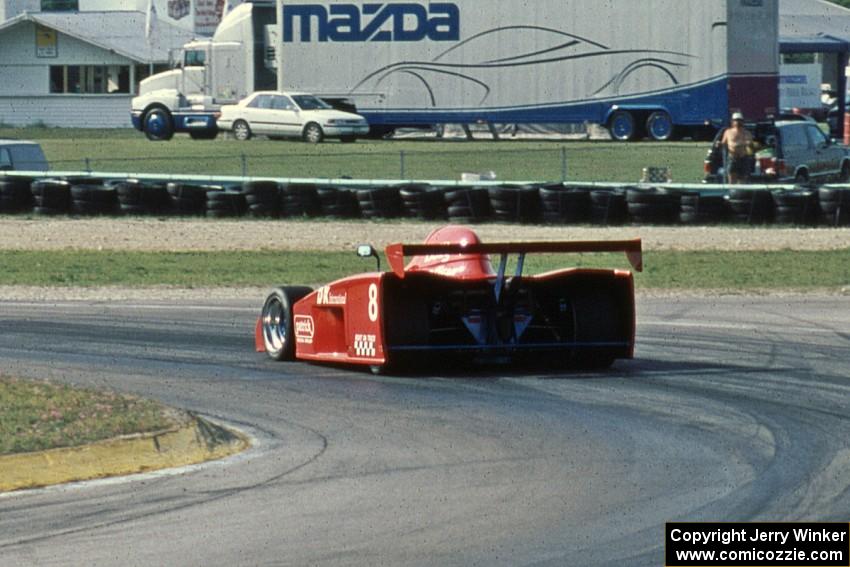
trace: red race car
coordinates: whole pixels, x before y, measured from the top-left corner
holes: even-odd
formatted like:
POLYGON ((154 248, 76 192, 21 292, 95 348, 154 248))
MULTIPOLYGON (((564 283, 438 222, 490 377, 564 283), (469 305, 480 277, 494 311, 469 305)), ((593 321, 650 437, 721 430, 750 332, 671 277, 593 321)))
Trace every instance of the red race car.
MULTIPOLYGON (((617 358, 633 358, 635 330, 633 273, 627 270, 571 268, 530 276, 523 275, 525 256, 530 253, 625 252, 634 270, 642 270, 641 241, 551 242, 484 244, 468 227, 450 226, 434 230, 422 245, 392 244, 385 251, 392 271, 358 274, 313 290, 307 287, 283 287, 273 290, 265 302, 255 330, 256 349, 278 360, 301 360, 369 366, 376 372, 392 368, 415 367, 438 360, 442 366, 448 360, 482 362, 542 361, 579 367, 607 367, 617 358), (506 274, 509 255, 516 255, 513 275, 506 274), (500 259, 495 271, 491 264, 491 255, 500 259), (404 261, 408 255, 414 257, 406 267, 404 261)), ((359 256, 380 259, 371 245, 358 247, 359 256)))

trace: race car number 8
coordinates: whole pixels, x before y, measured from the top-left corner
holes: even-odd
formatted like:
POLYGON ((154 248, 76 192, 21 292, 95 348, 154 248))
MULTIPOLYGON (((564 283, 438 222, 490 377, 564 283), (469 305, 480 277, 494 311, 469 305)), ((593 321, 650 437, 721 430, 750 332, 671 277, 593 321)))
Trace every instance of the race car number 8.
POLYGON ((375 322, 378 320, 378 290, 377 285, 373 283, 370 285, 368 293, 369 294, 368 313, 370 321, 375 322))

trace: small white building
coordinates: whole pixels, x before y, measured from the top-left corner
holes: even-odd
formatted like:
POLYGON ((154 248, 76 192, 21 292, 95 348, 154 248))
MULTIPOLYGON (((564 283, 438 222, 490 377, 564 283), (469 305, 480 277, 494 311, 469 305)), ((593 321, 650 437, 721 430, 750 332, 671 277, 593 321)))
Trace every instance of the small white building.
POLYGON ((167 69, 180 47, 197 36, 212 34, 226 6, 224 0, 154 0, 154 17, 149 16, 149 0, 0 0, 0 125, 109 128, 130 127, 130 100, 138 90, 138 83, 151 73, 167 69))

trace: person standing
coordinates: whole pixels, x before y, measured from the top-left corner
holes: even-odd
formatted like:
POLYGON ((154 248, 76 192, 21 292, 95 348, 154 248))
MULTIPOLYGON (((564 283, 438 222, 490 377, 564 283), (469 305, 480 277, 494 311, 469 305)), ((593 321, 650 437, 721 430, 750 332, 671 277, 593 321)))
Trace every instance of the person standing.
POLYGON ((726 129, 719 143, 727 151, 727 167, 728 183, 733 184, 747 183, 752 167, 752 155, 754 147, 754 140, 752 134, 744 127, 744 117, 742 113, 738 112, 733 114, 731 127, 726 129))

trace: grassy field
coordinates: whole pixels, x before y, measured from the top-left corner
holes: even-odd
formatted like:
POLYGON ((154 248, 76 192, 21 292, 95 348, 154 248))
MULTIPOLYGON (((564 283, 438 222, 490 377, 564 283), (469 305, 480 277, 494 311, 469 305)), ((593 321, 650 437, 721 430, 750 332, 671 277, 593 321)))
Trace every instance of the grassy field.
POLYGON ((124 395, 76 389, 66 385, 29 381, 0 376, 0 455, 35 451, 61 447, 76 446, 127 434, 157 431, 171 427, 173 423, 169 417, 167 408, 155 402, 124 395))
MULTIPOLYGON (((374 262, 357 258, 352 253, 263 251, 247 252, 164 253, 89 251, 2 251, 0 255, 0 285, 73 286, 125 286, 132 287, 162 285, 186 287, 243 286, 270 286, 276 284, 308 284, 325 283, 346 275, 374 269, 374 262)), ((645 253, 645 272, 636 275, 637 288, 682 290, 695 289, 775 289, 840 288, 850 285, 850 248, 842 250, 815 252, 780 251, 776 252, 679 252, 665 251, 645 253)), ((530 256, 525 273, 532 273, 572 265, 595 267, 628 267, 624 256, 603 254, 575 256, 530 256)))
POLYGON ((136 130, 99 130, 32 128, 0 128, 0 136, 30 139, 41 143, 53 169, 145 173, 215 175, 242 175, 244 170, 250 176, 333 178, 347 176, 359 179, 459 179, 462 172, 495 171, 500 179, 535 181, 561 180, 564 151, 568 179, 574 181, 637 182, 645 166, 670 167, 675 182, 697 182, 701 180, 707 143, 680 142, 659 144, 647 142, 624 144, 609 142, 549 141, 375 141, 362 140, 352 145, 332 141, 314 147, 297 141, 274 141, 263 139, 240 142, 220 136, 212 141, 195 141, 182 134, 167 142, 149 142, 136 130))

